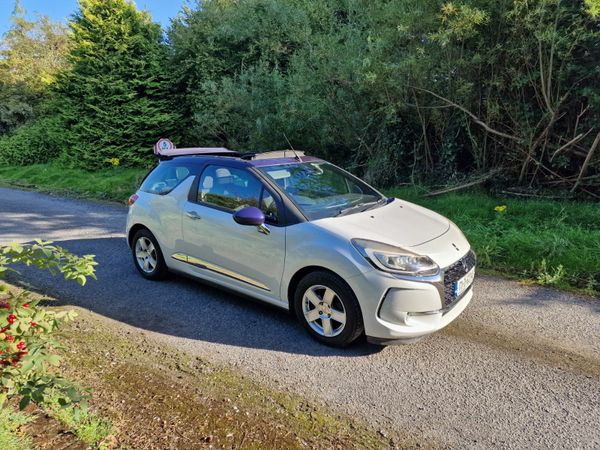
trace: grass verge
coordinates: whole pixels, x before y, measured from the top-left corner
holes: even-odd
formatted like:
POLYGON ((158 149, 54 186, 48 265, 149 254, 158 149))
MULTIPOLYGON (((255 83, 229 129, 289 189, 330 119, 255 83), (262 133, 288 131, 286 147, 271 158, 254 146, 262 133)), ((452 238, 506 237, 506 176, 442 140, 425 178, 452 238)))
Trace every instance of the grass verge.
MULTIPOLYGON (((516 278, 534 283, 596 295, 600 294, 600 207, 599 203, 549 200, 496 198, 479 191, 463 191, 430 198, 422 197, 423 189, 418 187, 407 187, 387 190, 387 194, 408 200, 438 212, 457 223, 471 243, 479 258, 479 267, 490 273, 516 278), (496 206, 507 206, 503 211, 495 211, 496 206)), ((80 169, 68 169, 52 164, 42 164, 23 167, 0 167, 0 182, 44 191, 48 191, 87 198, 110 200, 123 202, 135 191, 146 170, 140 169, 111 168, 94 172, 87 172, 80 169)))
POLYGON ((11 185, 35 190, 85 198, 125 202, 129 196, 135 192, 141 180, 147 174, 147 169, 136 169, 116 167, 90 172, 79 169, 61 167, 55 164, 38 164, 27 166, 0 166, 0 182, 11 185))
POLYGON ((275 389, 253 380, 236 371, 186 354, 160 343, 147 333, 78 308, 79 318, 62 331, 61 342, 69 350, 65 352, 64 373, 69 377, 92 389, 92 403, 101 416, 111 419, 118 444, 127 448, 245 448, 250 449, 273 448, 373 449, 396 448, 424 448, 411 437, 390 436, 386 437, 351 417, 331 412, 325 405, 318 405, 292 393, 275 389))

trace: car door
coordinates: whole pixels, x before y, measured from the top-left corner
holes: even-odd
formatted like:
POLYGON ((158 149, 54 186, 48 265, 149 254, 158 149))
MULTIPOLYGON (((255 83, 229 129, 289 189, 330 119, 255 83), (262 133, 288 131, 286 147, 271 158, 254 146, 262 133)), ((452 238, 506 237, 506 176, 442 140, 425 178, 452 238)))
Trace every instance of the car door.
POLYGON ((285 227, 280 225, 280 217, 281 203, 275 193, 267 187, 252 173, 245 167, 240 168, 213 164, 206 167, 202 172, 196 186, 183 206, 183 242, 190 265, 194 266, 198 275, 232 287, 280 302, 280 286, 285 257, 285 227), (240 225, 234 221, 233 215, 235 211, 248 206, 255 206, 261 208, 267 217, 265 224, 269 231, 267 235, 255 226, 240 225))

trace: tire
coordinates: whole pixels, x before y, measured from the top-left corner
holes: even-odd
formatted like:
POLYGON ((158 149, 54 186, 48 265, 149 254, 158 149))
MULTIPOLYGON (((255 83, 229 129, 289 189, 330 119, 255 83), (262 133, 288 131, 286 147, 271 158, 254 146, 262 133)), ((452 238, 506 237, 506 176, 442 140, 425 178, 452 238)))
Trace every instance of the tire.
POLYGON ((300 281, 294 294, 294 309, 297 317, 306 330, 318 341, 333 347, 345 347, 357 339, 364 331, 361 309, 354 293, 344 280, 333 273, 322 271, 316 271, 308 274, 300 281))
POLYGON ((134 264, 140 274, 145 278, 151 280, 160 280, 165 278, 168 273, 168 269, 165 262, 161 249, 156 239, 150 231, 146 229, 140 229, 133 237, 131 249, 134 264))

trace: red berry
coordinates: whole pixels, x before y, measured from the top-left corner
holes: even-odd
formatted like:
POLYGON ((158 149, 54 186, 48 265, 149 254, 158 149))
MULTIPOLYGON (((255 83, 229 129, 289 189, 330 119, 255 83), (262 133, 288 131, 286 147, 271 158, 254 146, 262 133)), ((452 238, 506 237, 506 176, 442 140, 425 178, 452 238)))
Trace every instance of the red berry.
POLYGON ((20 342, 16 345, 17 349, 22 350, 24 350, 26 347, 26 343, 23 341, 20 342))
POLYGON ((14 340, 14 336, 10 335, 7 335, 5 339, 10 342, 13 342, 14 340))
POLYGON ((0 307, 7 309, 11 308, 9 307, 11 306, 7 303, 4 303, 0 305, 0 307))
POLYGON ((31 327, 36 327, 37 325, 37 323, 33 321, 31 321, 30 324, 31 327))
POLYGON ((13 324, 17 318, 14 314, 10 314, 7 318, 7 320, 9 324, 13 324))
POLYGON ((28 308, 29 307, 29 303, 25 303, 21 306, 24 308, 28 308))

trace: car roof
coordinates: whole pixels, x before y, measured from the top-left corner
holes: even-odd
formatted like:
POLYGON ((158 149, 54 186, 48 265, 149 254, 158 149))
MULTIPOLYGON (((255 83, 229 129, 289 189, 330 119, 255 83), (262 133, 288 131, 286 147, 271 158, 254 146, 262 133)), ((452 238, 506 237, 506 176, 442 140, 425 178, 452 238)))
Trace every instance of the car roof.
POLYGON ((246 159, 243 155, 237 156, 205 155, 196 155, 192 156, 179 156, 161 159, 161 164, 189 164, 194 165, 203 164, 221 164, 230 166, 245 167, 262 167, 278 165, 296 164, 301 163, 323 161, 322 159, 311 156, 285 157, 264 158, 254 159, 246 159))

